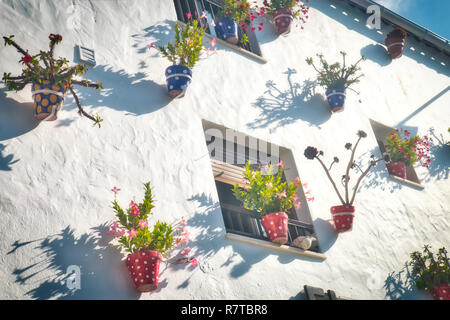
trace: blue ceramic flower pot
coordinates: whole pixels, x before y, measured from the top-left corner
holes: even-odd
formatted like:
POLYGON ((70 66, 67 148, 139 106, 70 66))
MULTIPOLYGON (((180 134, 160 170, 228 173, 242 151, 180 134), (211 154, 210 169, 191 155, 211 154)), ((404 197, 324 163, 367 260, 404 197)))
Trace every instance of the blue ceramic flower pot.
POLYGON ((51 121, 56 120, 59 112, 62 108, 67 90, 67 88, 63 88, 62 85, 58 85, 51 81, 47 80, 44 80, 40 82, 33 82, 31 92, 32 90, 32 96, 34 100, 34 107, 35 105, 34 113, 35 117, 41 120, 51 121))
POLYGON ((215 29, 217 36, 221 39, 233 44, 237 44, 239 40, 238 37, 238 24, 233 20, 229 18, 226 17, 221 19, 216 23, 215 29))
POLYGON ((180 98, 184 97, 186 91, 188 86, 191 81, 192 75, 192 71, 190 68, 180 65, 172 65, 167 68, 165 72, 168 91, 169 96, 172 98, 180 98))
POLYGON ((331 109, 331 112, 335 113, 336 112, 340 112, 344 110, 345 99, 346 97, 345 91, 347 91, 343 88, 331 88, 326 91, 326 96, 331 109))

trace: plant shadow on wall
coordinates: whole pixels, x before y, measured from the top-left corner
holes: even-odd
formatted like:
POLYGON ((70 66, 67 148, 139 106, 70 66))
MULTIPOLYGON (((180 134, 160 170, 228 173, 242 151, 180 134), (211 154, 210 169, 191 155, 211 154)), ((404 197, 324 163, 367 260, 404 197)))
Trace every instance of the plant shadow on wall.
POLYGON ((41 239, 21 243, 17 240, 12 246, 12 250, 6 255, 19 254, 22 247, 37 243, 35 249, 39 252, 33 260, 38 260, 22 268, 14 269, 13 274, 16 278, 15 282, 27 287, 33 287, 37 282, 38 286, 29 291, 25 294, 33 299, 137 299, 139 295, 132 286, 125 263, 121 259, 121 255, 116 248, 109 246, 107 236, 103 237, 108 231, 108 225, 101 225, 92 229, 93 233, 85 233, 76 237, 74 230, 68 226, 58 234, 41 239), (70 271, 70 266, 80 267, 80 288, 78 289, 74 273, 70 271))
POLYGON ((5 89, 0 89, 0 141, 6 140, 20 136, 32 130, 38 126, 39 121, 33 117, 34 105, 32 101, 23 103, 7 96, 5 89))
POLYGON ((158 45, 164 45, 169 42, 173 40, 174 34, 174 28, 175 22, 166 19, 161 23, 153 25, 144 29, 142 34, 136 34, 132 35, 136 42, 132 46, 137 49, 138 54, 152 54, 153 57, 159 57, 157 50, 149 51, 149 47, 150 43, 154 43, 158 45))
POLYGON ((384 283, 384 288, 386 292, 386 297, 392 300, 409 300, 426 299, 427 297, 424 293, 418 290, 416 286, 407 262, 406 262, 403 268, 398 272, 393 272, 389 274, 384 283))
MULTIPOLYGON (((381 30, 369 29, 366 25, 367 20, 370 16, 364 13, 342 1, 327 1, 310 1, 308 5, 324 14, 343 25, 348 29, 353 30, 384 46, 384 41, 388 32, 394 28, 390 25, 387 25, 385 22, 381 21, 381 30), (346 14, 342 14, 345 10, 346 14)), ((415 40, 413 35, 408 35, 403 53, 403 55, 416 61, 439 73, 450 76, 450 67, 449 69, 450 59, 444 53, 440 53, 435 49, 428 47, 423 43, 415 40)), ((375 51, 379 50, 376 48, 369 47, 367 50, 372 53, 373 60, 383 66, 382 61, 379 57, 374 57, 375 51)), ((387 55, 387 51, 384 53, 387 55)))
POLYGON ((7 146, 1 143, 0 144, 0 171, 10 171, 12 170, 11 166, 19 161, 21 159, 13 160, 15 155, 11 154, 5 156, 3 153, 6 147, 7 146))
POLYGON ((321 124, 325 122, 330 118, 331 114, 323 99, 319 94, 315 93, 316 81, 307 80, 301 85, 292 81, 292 75, 298 72, 294 69, 288 68, 286 72, 288 85, 288 89, 281 89, 272 81, 267 81, 266 85, 267 89, 262 97, 258 98, 254 105, 261 110, 260 117, 247 126, 254 129, 268 127, 273 124, 277 127, 287 125, 295 122, 300 119, 309 123, 310 126, 315 126, 319 128, 321 124))
POLYGON ((366 59, 370 60, 376 63, 381 66, 385 66, 389 65, 392 61, 386 53, 386 48, 379 44, 370 44, 360 49, 360 54, 366 57, 366 59))
POLYGON ((445 135, 441 134, 436 134, 434 128, 429 128, 429 135, 433 140, 433 144, 430 146, 431 162, 429 165, 425 179, 428 181, 432 178, 439 180, 444 179, 448 179, 450 170, 450 132, 447 132, 446 134, 448 138, 446 140, 445 135))

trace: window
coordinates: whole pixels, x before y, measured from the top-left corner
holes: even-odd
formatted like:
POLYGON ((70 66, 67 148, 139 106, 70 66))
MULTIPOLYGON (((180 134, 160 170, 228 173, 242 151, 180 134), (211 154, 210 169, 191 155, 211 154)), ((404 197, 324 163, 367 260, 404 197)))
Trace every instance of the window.
MULTIPOLYGON (((389 135, 396 132, 394 128, 386 126, 371 119, 370 118, 370 122, 376 138, 379 147, 382 154, 386 152, 386 146, 385 148, 386 139, 389 135)), ((407 183, 412 185, 423 189, 424 187, 421 185, 417 175, 413 167, 408 165, 406 168, 406 180, 396 176, 390 174, 390 177, 395 180, 407 183)))
MULTIPOLYGON (((189 13, 194 17, 200 17, 204 11, 207 17, 202 19, 201 20, 206 32, 212 36, 216 37, 216 33, 214 27, 207 23, 213 20, 217 22, 216 16, 220 10, 222 4, 222 0, 174 0, 178 20, 185 23, 187 22, 187 18, 186 14, 189 13)), ((245 50, 253 53, 261 57, 262 55, 255 33, 251 29, 251 27, 247 27, 246 31, 239 25, 239 41, 244 33, 247 35, 249 41, 245 44, 239 44, 239 47, 245 50)), ((247 26, 249 26, 251 22, 247 22, 247 26)))
MULTIPOLYGON (((205 136, 211 160, 212 169, 215 181, 225 226, 227 234, 233 234, 269 242, 261 223, 260 219, 256 214, 241 207, 240 203, 232 194, 233 184, 241 184, 243 168, 247 161, 259 167, 261 164, 270 163, 278 164, 280 158, 286 164, 285 179, 292 181, 298 175, 290 150, 282 148, 258 139, 244 135, 233 130, 222 128, 208 122, 204 122, 205 136)), ((292 241, 300 236, 312 236, 316 237, 305 195, 302 188, 297 194, 302 203, 301 209, 292 208, 288 213, 289 217, 288 223, 289 239, 286 245, 291 246, 292 241)), ((320 249, 316 239, 309 250, 319 253, 320 249)))

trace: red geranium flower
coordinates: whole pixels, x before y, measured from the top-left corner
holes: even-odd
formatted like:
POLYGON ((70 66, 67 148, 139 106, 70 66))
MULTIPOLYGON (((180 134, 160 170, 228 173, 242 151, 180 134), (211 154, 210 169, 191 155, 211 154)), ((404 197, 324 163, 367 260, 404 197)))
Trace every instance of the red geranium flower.
POLYGON ((28 54, 23 58, 23 62, 26 63, 26 64, 31 62, 32 61, 32 57, 28 54))

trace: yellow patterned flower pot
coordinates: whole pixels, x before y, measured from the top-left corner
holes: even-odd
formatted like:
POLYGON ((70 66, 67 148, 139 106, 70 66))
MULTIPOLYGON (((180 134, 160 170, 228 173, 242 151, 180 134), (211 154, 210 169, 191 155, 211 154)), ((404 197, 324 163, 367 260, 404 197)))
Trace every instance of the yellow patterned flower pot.
POLYGON ((62 88, 62 85, 58 85, 51 81, 47 80, 44 80, 40 83, 36 82, 32 84, 32 94, 34 101, 35 109, 34 113, 36 118, 40 119, 38 120, 52 121, 57 119, 58 113, 62 108, 64 101, 65 96, 67 92, 67 88, 62 88))

